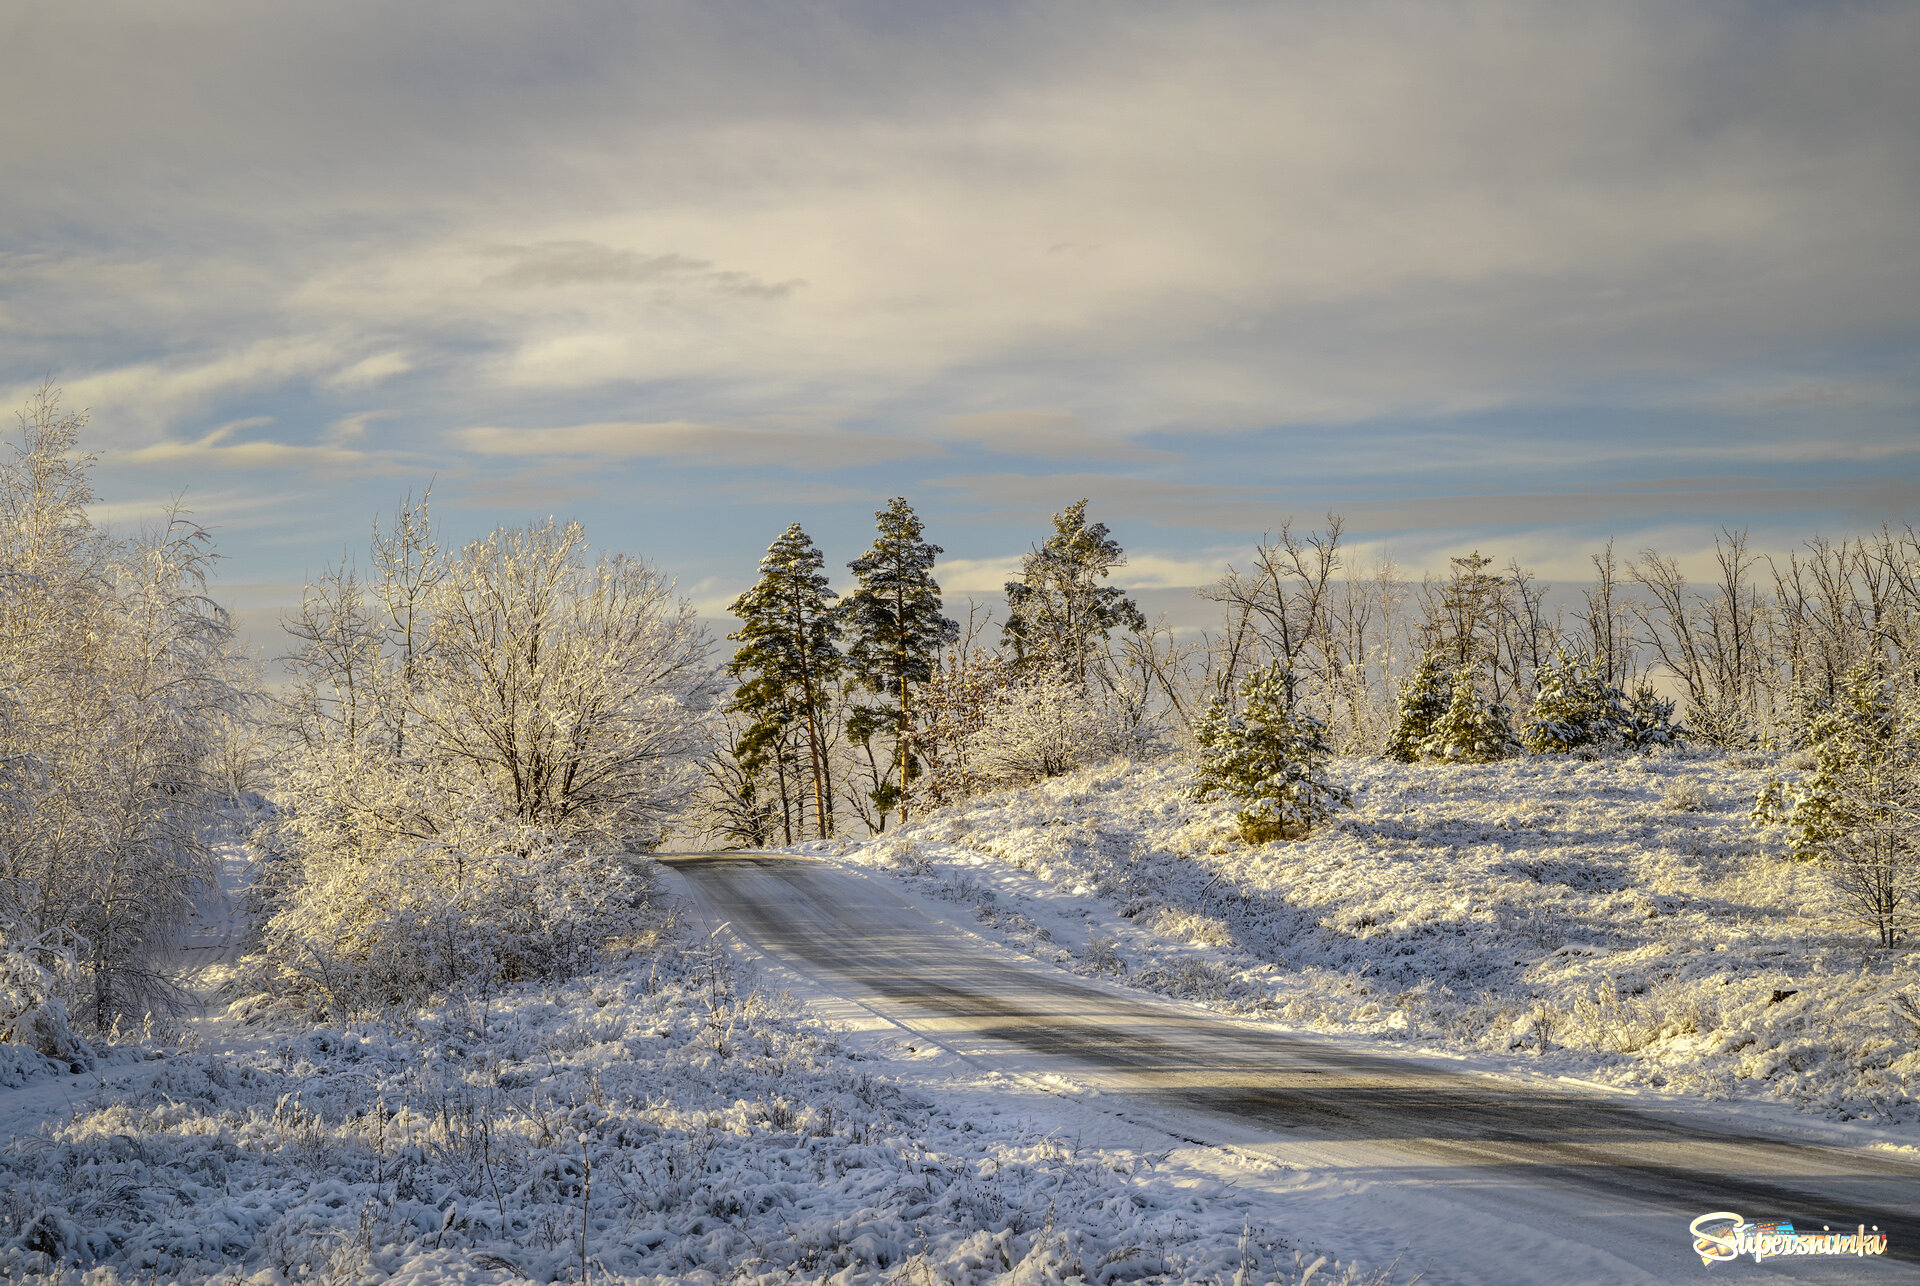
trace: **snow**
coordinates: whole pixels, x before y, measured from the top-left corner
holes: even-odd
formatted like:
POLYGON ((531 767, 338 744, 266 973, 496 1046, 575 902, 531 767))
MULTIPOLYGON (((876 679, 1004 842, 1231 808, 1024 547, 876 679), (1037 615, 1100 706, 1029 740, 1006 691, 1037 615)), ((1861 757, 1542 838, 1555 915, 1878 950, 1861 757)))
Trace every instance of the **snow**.
MULTIPOLYGON (((400 1020, 253 1040, 253 1049, 183 1051, 86 1084, 42 1085, 82 1101, 0 1102, 10 1140, 0 1154, 0 1270, 10 1281, 54 1283, 368 1281, 403 1283, 554 1281, 580 1274, 615 1282, 1225 1280, 1253 1265, 1259 1280, 1297 1281, 1315 1262, 1246 1218, 1245 1204, 1206 1200, 1223 1185, 1155 1171, 1156 1158, 1131 1148, 1089 1149, 1052 1133, 1046 1113, 1023 1112, 1015 1083, 988 1084, 996 1105, 926 1099, 890 1073, 915 1061, 851 1047, 790 1000, 762 989, 704 934, 690 934, 563 987, 451 1004, 400 1020)), ((242 1044, 251 1036, 214 1020, 208 1035, 242 1044)), ((1358 1280, 1323 1264, 1313 1281, 1358 1280)))
POLYGON ((1788 859, 1780 828, 1755 829, 1747 815, 1769 772, 1716 757, 1669 750, 1646 757, 1535 756, 1482 765, 1407 765, 1362 757, 1337 760, 1332 775, 1354 790, 1354 808, 1304 840, 1249 847, 1236 837, 1229 802, 1192 803, 1185 763, 1111 764, 947 807, 869 842, 801 846, 891 875, 969 910, 980 931, 1046 961, 1242 1015, 1315 1031, 1363 1034, 1407 1048, 1679 1100, 1787 1104, 1831 1121, 1867 1122, 1893 1141, 1916 1142, 1917 1031, 1893 1010, 1900 994, 1920 994, 1920 970, 1909 952, 1886 952, 1829 919, 1818 867, 1788 859))

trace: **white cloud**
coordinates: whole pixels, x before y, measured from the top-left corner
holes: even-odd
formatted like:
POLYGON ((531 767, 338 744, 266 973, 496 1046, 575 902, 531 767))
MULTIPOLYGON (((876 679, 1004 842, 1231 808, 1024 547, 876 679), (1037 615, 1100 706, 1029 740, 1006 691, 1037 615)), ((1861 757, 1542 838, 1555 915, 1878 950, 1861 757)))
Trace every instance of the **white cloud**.
POLYGON ((801 430, 711 425, 685 422, 606 422, 559 427, 521 429, 474 426, 449 432, 448 439, 463 450, 482 456, 513 457, 577 456, 610 459, 678 458, 706 464, 784 465, 815 469, 937 455, 940 448, 926 443, 825 429, 801 430))

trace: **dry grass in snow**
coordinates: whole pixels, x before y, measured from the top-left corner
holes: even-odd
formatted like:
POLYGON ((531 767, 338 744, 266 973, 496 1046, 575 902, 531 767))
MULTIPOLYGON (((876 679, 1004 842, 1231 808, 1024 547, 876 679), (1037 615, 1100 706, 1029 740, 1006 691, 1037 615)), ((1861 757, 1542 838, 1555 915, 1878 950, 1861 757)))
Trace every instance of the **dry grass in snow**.
POLYGON ((1920 991, 1920 972, 1910 950, 1884 951, 1831 916, 1820 867, 1788 859, 1779 829, 1757 830, 1747 816, 1767 773, 1683 750, 1642 758, 1531 757, 1478 766, 1408 765, 1359 757, 1337 761, 1334 776, 1354 789, 1354 808, 1305 840, 1248 847, 1235 836, 1228 803, 1191 803, 1184 763, 1113 764, 945 808, 842 855, 907 877, 925 891, 970 905, 986 930, 1045 958, 1235 1012, 1517 1058, 1566 1074, 1720 1098, 1764 1093, 1843 1119, 1919 1121, 1920 1026, 1903 1014, 1920 991))

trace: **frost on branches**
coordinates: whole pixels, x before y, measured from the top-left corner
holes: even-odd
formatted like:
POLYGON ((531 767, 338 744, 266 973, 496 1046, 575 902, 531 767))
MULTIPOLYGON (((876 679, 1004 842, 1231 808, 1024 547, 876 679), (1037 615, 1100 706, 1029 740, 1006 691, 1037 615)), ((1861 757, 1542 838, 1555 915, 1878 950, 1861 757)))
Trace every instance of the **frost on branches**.
POLYGON ((213 556, 207 534, 180 509, 169 510, 156 528, 133 538, 114 538, 89 522, 91 457, 78 450, 84 416, 62 412, 55 390, 44 387, 21 414, 19 433, 0 460, 0 932, 9 943, 60 943, 75 965, 58 978, 73 1015, 97 1031, 170 1005, 178 995, 161 960, 196 891, 211 879, 210 825, 219 794, 216 766, 224 730, 246 701, 229 650, 228 616, 204 591, 213 556))
POLYGON ((1194 730, 1198 749, 1193 796, 1199 802, 1222 794, 1243 805, 1235 815, 1242 837, 1252 845, 1277 839, 1303 837, 1335 810, 1352 805, 1350 793, 1326 777, 1332 753, 1321 720, 1290 708, 1285 668, 1277 663, 1254 672, 1240 690, 1240 711, 1232 712, 1223 697, 1216 697, 1194 730))
MULTIPOLYGON (((1838 915, 1872 930, 1883 947, 1893 947, 1913 930, 1920 893, 1920 712, 1912 693, 1887 677, 1877 661, 1869 660, 1854 667, 1838 700, 1813 712, 1807 722, 1816 767, 1795 793, 1785 816, 1791 849, 1797 856, 1819 860, 1824 865, 1838 915)), ((1779 812, 1778 784, 1770 781, 1755 809, 1756 821, 1779 812)))
POLYGON ((706 637, 690 607, 652 566, 616 555, 587 564, 583 531, 550 523, 496 533, 449 558, 434 544, 424 503, 404 506, 393 532, 374 536, 375 579, 364 582, 344 567, 311 588, 290 630, 303 644, 291 661, 296 679, 278 714, 286 747, 281 816, 257 846, 281 857, 265 862, 261 987, 308 1011, 343 1015, 417 1002, 460 983, 482 987, 577 974, 609 940, 648 932, 654 883, 644 858, 697 782, 713 682, 706 637))

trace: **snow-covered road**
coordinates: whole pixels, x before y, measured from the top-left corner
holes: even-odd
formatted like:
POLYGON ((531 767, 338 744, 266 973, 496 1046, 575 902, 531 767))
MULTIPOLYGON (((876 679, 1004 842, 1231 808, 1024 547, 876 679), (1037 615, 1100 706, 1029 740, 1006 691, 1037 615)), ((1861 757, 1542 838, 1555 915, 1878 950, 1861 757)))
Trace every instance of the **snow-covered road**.
POLYGON ((1472 1075, 1327 1039, 1242 1023, 1028 961, 962 930, 880 878, 817 859, 763 854, 669 858, 700 910, 750 948, 811 981, 810 992, 864 1008, 969 1064, 1015 1071, 1064 1092, 1061 1110, 1076 1128, 1158 1133, 1163 1140, 1221 1150, 1238 1160, 1237 1190, 1259 1191, 1278 1219, 1336 1253, 1378 1262, 1401 1251, 1427 1282, 1688 1280, 1741 1267, 1707 1269, 1688 1247, 1688 1222, 1713 1210, 1792 1221, 1801 1231, 1876 1226, 1891 1237, 1884 1259, 1774 1259, 1765 1266, 1773 1281, 1920 1281, 1920 1163, 1892 1152, 1811 1144, 1748 1134, 1737 1116, 1715 1129, 1633 1109, 1613 1095, 1472 1075))

